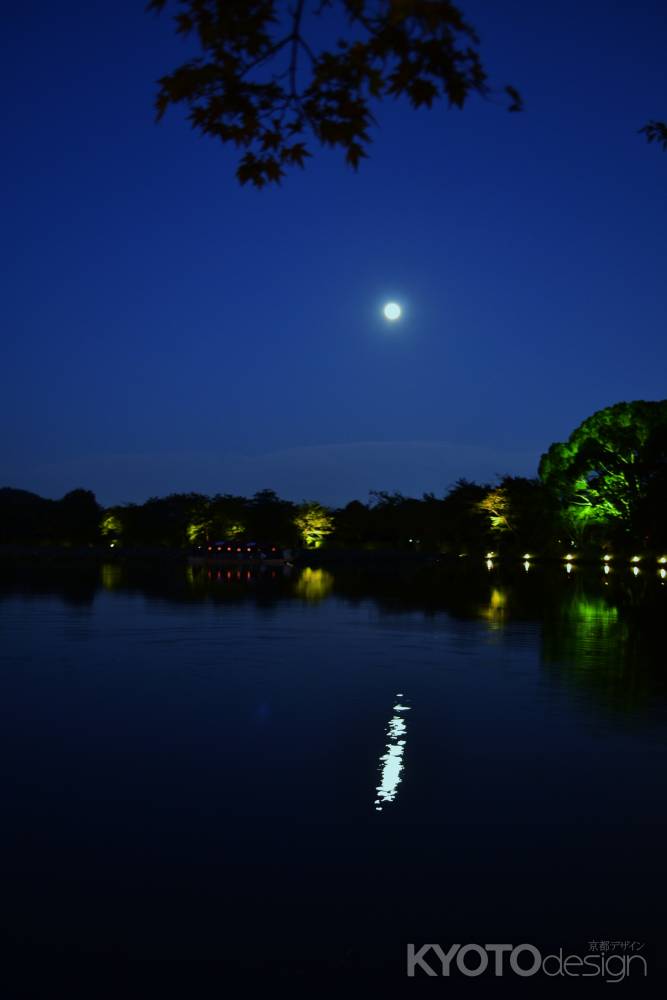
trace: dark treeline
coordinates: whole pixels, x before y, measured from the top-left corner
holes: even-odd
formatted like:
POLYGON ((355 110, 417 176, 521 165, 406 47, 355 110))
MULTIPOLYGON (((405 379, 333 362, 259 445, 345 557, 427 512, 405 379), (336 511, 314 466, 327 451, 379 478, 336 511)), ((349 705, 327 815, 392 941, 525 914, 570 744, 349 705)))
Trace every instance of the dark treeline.
POLYGON ((0 493, 0 544, 57 545, 89 545, 100 541, 102 509, 91 491, 80 489, 73 490, 59 500, 46 499, 23 489, 1 488, 0 493))
POLYGON ((250 540, 292 547, 414 550, 429 553, 529 552, 535 555, 560 555, 564 549, 667 550, 667 401, 618 403, 590 416, 562 443, 553 444, 541 459, 537 478, 506 476, 489 485, 459 479, 443 496, 427 493, 418 499, 395 492, 371 491, 368 501, 353 500, 342 508, 328 508, 317 502, 294 503, 266 488, 249 498, 225 493, 208 496, 197 493, 178 494, 102 509, 90 491, 77 488, 57 502, 11 488, 0 489, 0 543, 27 545, 97 545, 181 548, 204 547, 221 541, 250 540))
POLYGON ((249 498, 222 493, 211 497, 196 492, 149 498, 145 503, 101 508, 90 491, 76 489, 57 502, 20 490, 0 489, 0 537, 3 543, 50 545, 112 544, 117 546, 187 548, 203 546, 219 541, 240 539, 279 543, 284 546, 313 548, 326 547, 411 549, 422 551, 477 550, 495 539, 494 515, 483 507, 500 490, 512 497, 512 515, 506 512, 503 525, 507 543, 540 545, 544 540, 544 516, 551 500, 539 482, 507 476, 496 488, 460 480, 442 498, 429 493, 419 499, 388 492, 372 492, 367 503, 355 499, 342 508, 330 509, 312 501, 299 504, 283 499, 271 490, 264 490, 249 498))

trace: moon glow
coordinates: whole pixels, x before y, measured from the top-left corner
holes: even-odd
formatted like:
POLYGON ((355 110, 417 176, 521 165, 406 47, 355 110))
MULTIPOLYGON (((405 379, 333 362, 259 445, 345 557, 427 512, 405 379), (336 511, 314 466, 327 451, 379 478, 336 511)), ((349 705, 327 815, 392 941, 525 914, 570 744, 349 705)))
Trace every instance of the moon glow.
POLYGON ((383 311, 384 317, 391 322, 398 320, 400 318, 402 311, 400 305, 395 302, 389 302, 384 306, 383 311))

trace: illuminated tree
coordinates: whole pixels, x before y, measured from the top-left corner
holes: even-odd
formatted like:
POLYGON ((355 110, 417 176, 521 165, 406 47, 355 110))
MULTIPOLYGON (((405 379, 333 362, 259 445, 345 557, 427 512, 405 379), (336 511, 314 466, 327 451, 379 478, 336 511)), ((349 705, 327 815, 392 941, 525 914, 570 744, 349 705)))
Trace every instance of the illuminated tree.
POLYGON ((103 538, 109 542, 115 542, 121 538, 122 534, 122 521, 119 515, 119 508, 109 508, 103 512, 103 514, 100 525, 100 532, 103 538))
POLYGON ((197 533, 201 543, 218 540, 231 540, 239 538, 246 533, 247 515, 247 501, 243 497, 227 494, 217 494, 198 509, 197 514, 193 519, 192 526, 197 533))
POLYGON ((209 541, 210 533, 210 519, 204 518, 199 518, 188 523, 186 529, 187 538, 190 544, 203 544, 209 541))
POLYGON ((310 502, 300 505, 294 523, 300 534, 306 548, 313 549, 319 548, 327 537, 332 533, 334 526, 334 519, 328 510, 318 503, 314 502, 310 502))
POLYGON ((491 530, 496 533, 505 533, 511 531, 512 529, 509 519, 510 507, 509 498, 506 489, 502 486, 498 486, 490 491, 478 505, 480 510, 484 512, 488 515, 491 530))
MULTIPOLYGON (((487 97, 491 92, 478 50, 479 38, 452 0, 247 0, 173 0, 177 32, 195 38, 202 53, 160 79, 156 107, 160 119, 170 105, 185 104, 192 127, 243 152, 236 174, 240 182, 259 186, 280 180, 288 166, 304 166, 310 137, 321 145, 341 148, 349 165, 356 169, 370 142, 369 129, 374 120, 370 103, 385 97, 406 97, 414 108, 429 107, 442 98, 451 106, 461 109, 472 92, 487 97)), ((504 87, 510 112, 521 109, 521 98, 513 87, 504 87)), ((168 5, 168 0, 150 0, 147 8, 160 12, 168 5)))
POLYGON ((640 514, 645 497, 652 492, 656 477, 664 465, 666 452, 667 400, 659 402, 638 401, 618 403, 597 412, 585 420, 570 436, 566 442, 553 444, 540 461, 539 474, 542 481, 553 494, 563 512, 566 524, 576 537, 581 537, 591 530, 603 527, 615 529, 623 534, 636 534, 641 531, 640 514))
POLYGON ((116 534, 122 536, 123 544, 132 546, 139 545, 179 548, 192 541, 193 525, 199 525, 204 522, 209 501, 205 496, 195 493, 173 494, 166 497, 151 497, 143 505, 129 504, 107 509, 106 516, 113 518, 107 537, 116 534))
POLYGON ((549 539, 550 532, 555 522, 555 513, 553 501, 549 492, 539 480, 522 477, 504 476, 497 487, 490 489, 478 506, 480 510, 486 514, 490 531, 499 539, 504 538, 513 544, 525 548, 542 548, 549 539))

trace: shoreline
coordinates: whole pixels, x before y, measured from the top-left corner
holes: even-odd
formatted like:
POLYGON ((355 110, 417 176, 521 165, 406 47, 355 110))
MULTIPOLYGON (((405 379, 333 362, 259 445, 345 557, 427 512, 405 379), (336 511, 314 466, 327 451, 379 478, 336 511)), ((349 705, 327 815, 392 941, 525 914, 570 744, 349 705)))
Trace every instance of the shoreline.
POLYGON ((531 568, 576 567, 611 567, 667 569, 667 557, 647 552, 629 556, 625 554, 610 556, 583 554, 569 557, 546 555, 494 555, 492 559, 481 553, 458 554, 389 549, 323 549, 317 550, 293 549, 287 558, 259 560, 255 558, 227 559, 199 555, 189 550, 164 547, 58 546, 0 545, 0 565, 18 563, 36 565, 87 565, 109 563, 188 565, 222 564, 255 567, 263 565, 285 565, 340 568, 388 568, 392 566, 453 568, 469 570, 521 568, 527 565, 531 568))

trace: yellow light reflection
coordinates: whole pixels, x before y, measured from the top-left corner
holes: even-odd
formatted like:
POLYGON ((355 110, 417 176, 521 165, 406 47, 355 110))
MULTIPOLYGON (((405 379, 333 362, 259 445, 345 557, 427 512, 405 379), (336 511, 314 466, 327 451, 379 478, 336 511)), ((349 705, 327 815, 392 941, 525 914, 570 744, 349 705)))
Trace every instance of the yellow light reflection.
POLYGON ((493 609, 504 609, 506 605, 506 595, 504 592, 494 588, 491 595, 490 604, 493 609))
POLYGON ((481 617, 485 618, 488 622, 491 629, 496 630, 503 629, 507 605, 507 596, 506 592, 497 588, 493 588, 490 597, 488 605, 483 607, 480 612, 481 617))
MULTIPOLYGON (((403 758, 405 746, 406 725, 401 713, 408 711, 410 707, 399 702, 393 706, 394 714, 390 720, 387 731, 388 742, 386 746, 386 752, 380 757, 381 779, 376 789, 375 807, 377 811, 381 811, 384 805, 393 801, 396 797, 403 769, 403 758)), ((402 699, 404 694, 398 693, 397 698, 402 699)))
POLYGON ((297 595, 309 601, 317 602, 328 596, 333 587, 334 579, 331 573, 322 569, 313 569, 309 567, 305 567, 302 571, 300 576, 295 586, 295 591, 297 595))
POLYGON ((101 566, 101 578, 102 586, 107 590, 114 590, 120 585, 122 577, 122 569, 120 565, 112 563, 110 564, 106 563, 101 566))

